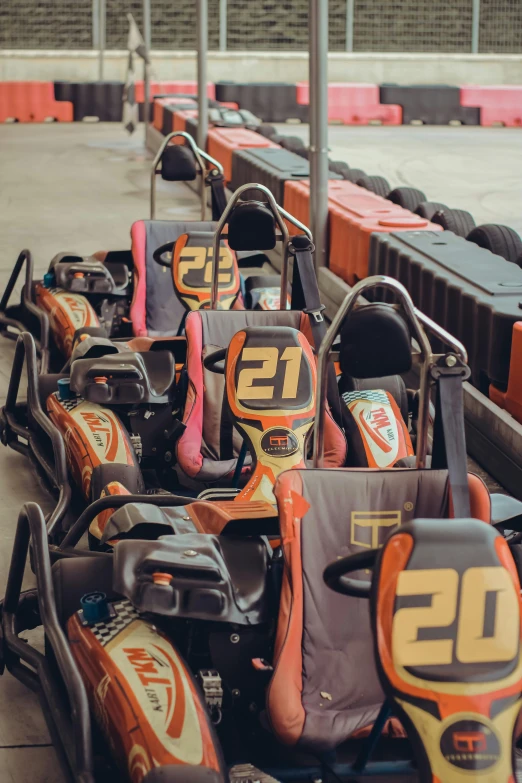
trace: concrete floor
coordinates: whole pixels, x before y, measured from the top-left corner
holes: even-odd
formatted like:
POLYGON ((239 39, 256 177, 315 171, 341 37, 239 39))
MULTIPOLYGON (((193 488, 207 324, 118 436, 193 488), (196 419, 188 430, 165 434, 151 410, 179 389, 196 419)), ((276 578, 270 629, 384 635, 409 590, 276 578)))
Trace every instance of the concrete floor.
MULTIPOLYGON (((129 247, 129 229, 134 220, 148 217, 150 155, 143 149, 141 130, 130 140, 118 125, 57 124, 0 126, 0 291, 5 284, 20 249, 27 247, 33 251, 37 273, 43 273, 55 252, 69 250, 87 254, 100 249, 123 249, 129 247)), ((470 210, 479 222, 504 222, 522 232, 522 148, 520 131, 473 128, 330 128, 331 156, 375 174, 384 174, 393 185, 408 184, 424 189, 430 198, 470 210)), ((58 783, 62 781, 36 697, 8 675, 0 678, 0 779, 4 783, 58 783)), ((12 451, 0 447, 0 489, 3 513, 0 519, 0 592, 3 596, 17 515, 23 501, 37 501, 49 510, 49 497, 26 460, 12 451)), ((184 185, 167 185, 158 178, 158 218, 198 218, 198 200, 184 185)), ((4 400, 11 367, 13 343, 0 340, 0 401, 4 400)), ((307 134, 307 127, 282 126, 287 134, 307 134)))

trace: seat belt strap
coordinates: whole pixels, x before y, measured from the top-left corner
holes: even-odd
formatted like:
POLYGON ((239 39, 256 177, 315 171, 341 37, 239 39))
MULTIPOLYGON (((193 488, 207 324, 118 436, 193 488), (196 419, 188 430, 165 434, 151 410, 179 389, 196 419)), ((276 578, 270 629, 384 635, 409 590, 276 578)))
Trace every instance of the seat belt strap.
POLYGON ((433 438, 432 468, 447 468, 452 497, 455 518, 467 518, 471 516, 467 463, 467 455, 464 422, 463 395, 463 374, 447 374, 443 372, 437 377, 437 394, 433 438))
MULTIPOLYGON (((294 258, 292 285, 291 309, 304 311, 308 315, 315 349, 317 355, 327 329, 323 313, 325 306, 321 303, 312 254, 314 247, 309 238, 303 235, 292 237, 290 251, 294 258)), ((343 427, 340 401, 337 382, 333 365, 329 363, 328 369, 327 390, 328 403, 333 417, 339 426, 343 427)))
POLYGON ((210 187, 211 195, 212 219, 214 221, 219 221, 226 207, 227 203, 224 182, 224 176, 216 171, 217 174, 209 173, 206 180, 210 187))

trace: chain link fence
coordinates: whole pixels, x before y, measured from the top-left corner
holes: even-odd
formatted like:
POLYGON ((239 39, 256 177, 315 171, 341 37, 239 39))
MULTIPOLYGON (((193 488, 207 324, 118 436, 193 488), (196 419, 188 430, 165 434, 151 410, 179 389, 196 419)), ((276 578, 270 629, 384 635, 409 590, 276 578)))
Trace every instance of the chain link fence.
MULTIPOLYGON (((329 0, 330 51, 385 52, 447 52, 522 53, 522 0, 376 0, 329 0)), ((300 51, 308 49, 308 0, 209 0, 209 45, 211 49, 300 51)), ((21 49, 96 49, 96 0, 45 0, 0 0, 0 48, 21 49)), ((196 45, 196 0, 151 0, 151 48, 158 50, 193 50, 196 45)), ((128 27, 126 14, 130 11, 143 31, 142 0, 106 0, 106 45, 108 49, 125 49, 128 27)))

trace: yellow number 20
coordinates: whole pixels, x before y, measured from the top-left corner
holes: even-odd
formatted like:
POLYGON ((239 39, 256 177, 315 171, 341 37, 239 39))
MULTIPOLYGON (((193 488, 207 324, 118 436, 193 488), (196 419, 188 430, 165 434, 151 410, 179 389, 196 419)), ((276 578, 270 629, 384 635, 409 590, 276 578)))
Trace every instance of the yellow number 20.
MULTIPOLYGON (((460 608, 458 618, 455 653, 457 660, 464 664, 501 662, 512 660, 516 654, 519 646, 519 612, 518 597, 509 573, 502 567, 473 567, 466 570, 462 576, 460 608), (485 636, 486 602, 489 593, 495 594, 494 620, 490 635, 485 636)), ((396 596, 432 596, 431 605, 426 607, 403 607, 396 612, 393 619, 392 636, 392 653, 395 664, 403 666, 442 665, 452 663, 455 643, 453 639, 419 640, 419 633, 422 629, 447 627, 453 623, 457 615, 459 575, 455 569, 435 569, 402 571, 399 575, 396 592, 396 596)))

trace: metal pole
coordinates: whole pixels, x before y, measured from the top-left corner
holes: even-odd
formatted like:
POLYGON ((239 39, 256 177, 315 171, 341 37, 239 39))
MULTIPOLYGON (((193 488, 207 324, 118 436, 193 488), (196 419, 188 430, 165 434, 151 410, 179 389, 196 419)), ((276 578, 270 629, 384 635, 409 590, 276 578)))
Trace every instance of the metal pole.
POLYGON ((323 0, 309 0, 309 32, 310 114, 310 157, 311 161, 310 174, 310 221, 315 247, 315 259, 316 267, 324 266, 326 262, 326 249, 328 210, 328 114, 327 110, 328 64, 328 3, 323 0))
POLYGON ((106 46, 106 0, 98 0, 99 18, 99 68, 98 77, 99 81, 103 81, 104 75, 104 54, 106 46))
POLYGON ((150 0, 143 0, 143 20, 144 40, 147 58, 144 64, 144 115, 145 141, 147 137, 147 128, 150 121, 150 64, 146 61, 150 59, 151 39, 151 5, 150 0))
POLYGON ((99 49, 99 0, 92 0, 92 49, 99 49))
POLYGON ((353 52, 353 40, 354 18, 354 0, 346 0, 346 25, 345 48, 345 52, 353 52))
POLYGON ((198 145, 201 149, 206 150, 206 146, 208 127, 207 72, 208 32, 208 0, 197 0, 197 71, 198 93, 198 130, 197 135, 198 145))
POLYGON ((220 0, 219 9, 219 47, 220 51, 227 51, 227 0, 220 0))
POLYGON ((472 53, 477 54, 479 51, 480 27, 480 20, 481 0, 473 0, 472 31, 472 42, 471 49, 472 53))

